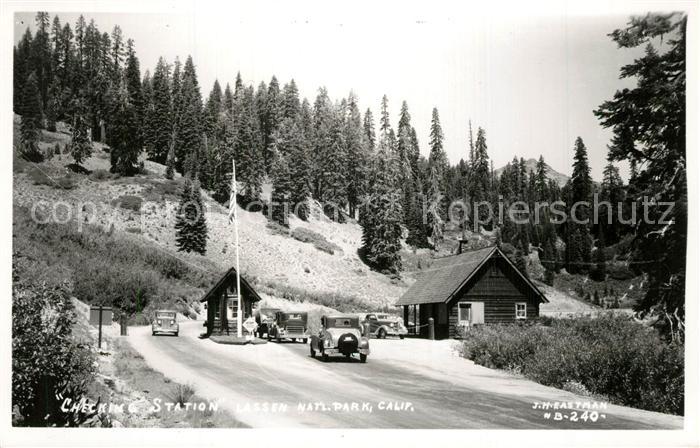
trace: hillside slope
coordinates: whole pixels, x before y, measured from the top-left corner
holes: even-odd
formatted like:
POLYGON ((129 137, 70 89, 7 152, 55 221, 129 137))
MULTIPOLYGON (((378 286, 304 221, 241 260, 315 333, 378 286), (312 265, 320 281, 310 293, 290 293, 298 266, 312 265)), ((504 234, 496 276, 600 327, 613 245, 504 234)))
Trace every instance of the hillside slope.
MULTIPOLYGON (((233 225, 229 223, 226 209, 204 194, 209 237, 206 256, 181 253, 176 251, 174 224, 181 178, 170 181, 163 178, 161 165, 145 162, 148 174, 127 178, 113 178, 104 172, 109 169, 109 154, 98 149, 84 165, 93 175, 73 173, 65 167, 71 161, 66 154, 36 165, 16 160, 13 184, 13 200, 15 205, 42 210, 56 209, 60 219, 71 219, 74 226, 90 222, 109 230, 128 233, 144 243, 166 251, 186 262, 208 270, 214 265, 222 272, 235 264, 233 225), (131 196, 142 199, 139 211, 121 207, 119 203, 131 204, 131 196), (61 188, 67 177, 70 189, 61 188)), ((260 213, 252 213, 238 208, 241 271, 257 283, 281 294, 294 290, 355 299, 377 308, 392 304, 407 287, 405 283, 370 270, 360 259, 357 251, 361 243, 361 227, 355 223, 337 224, 322 216, 314 216, 307 223, 292 217, 289 230, 303 228, 321 235, 335 249, 333 254, 317 249, 314 244, 299 241, 267 226, 267 218, 260 213)), ((52 143, 41 145, 65 144, 68 138, 65 134, 44 132, 42 140, 52 143)))
MULTIPOLYGON (((13 205, 37 211, 41 217, 52 210, 58 219, 80 231, 86 224, 94 224, 106 231, 175 257, 193 267, 217 276, 235 264, 235 244, 234 227, 228 220, 228 210, 203 193, 209 232, 206 256, 178 252, 175 243, 174 221, 182 181, 181 176, 169 181, 163 177, 164 166, 144 160, 145 173, 130 178, 120 178, 109 174, 109 155, 100 144, 95 144, 94 154, 82 164, 86 171, 71 169, 72 160, 68 154, 60 154, 40 164, 28 163, 18 158, 14 158, 13 205)), ((358 254, 362 239, 362 228, 354 221, 342 224, 333 222, 316 211, 307 222, 291 217, 289 230, 269 225, 266 217, 258 212, 250 212, 238 207, 241 271, 267 297, 306 301, 345 310, 389 309, 414 280, 414 275, 429 266, 435 253, 425 250, 413 252, 406 248, 403 253, 405 269, 401 279, 390 277, 371 270, 363 263, 358 254)), ((63 150, 69 139, 68 133, 42 131, 41 149, 47 150, 57 143, 63 150)), ((572 305, 568 300, 557 300, 567 296, 551 292, 550 310, 571 311, 572 305)), ((454 249, 446 243, 438 255, 443 256, 454 249)), ((198 284, 186 299, 193 302, 195 293, 202 290, 198 284)))

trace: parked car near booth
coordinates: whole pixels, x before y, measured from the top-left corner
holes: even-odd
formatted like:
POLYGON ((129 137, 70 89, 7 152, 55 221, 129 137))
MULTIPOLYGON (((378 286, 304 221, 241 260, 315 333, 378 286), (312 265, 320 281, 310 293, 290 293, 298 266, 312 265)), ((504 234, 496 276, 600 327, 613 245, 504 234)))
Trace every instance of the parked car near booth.
POLYGON ((366 331, 366 326, 369 325, 369 334, 383 340, 388 336, 397 336, 402 340, 408 333, 408 329, 404 326, 403 321, 399 317, 388 314, 371 313, 366 315, 363 323, 366 331))
POLYGON ((330 355, 341 354, 349 358, 355 354, 359 354, 360 361, 365 363, 370 352, 369 343, 369 339, 362 335, 362 326, 360 323, 360 318, 356 316, 336 315, 322 316, 321 323, 322 327, 318 335, 311 336, 310 353, 311 356, 315 358, 317 351, 325 362, 330 355))
POLYGON ((268 340, 275 339, 278 343, 283 339, 288 339, 307 343, 309 336, 307 324, 308 316, 307 312, 292 312, 276 311, 274 320, 270 325, 268 336, 268 340))
POLYGON ((177 312, 170 310, 159 310, 155 312, 155 316, 152 322, 152 335, 161 334, 173 334, 178 337, 179 333, 179 325, 177 322, 177 312))
POLYGON ((269 337, 269 332, 271 327, 274 322, 276 313, 281 310, 274 308, 261 308, 255 312, 255 320, 258 325, 256 331, 257 337, 262 338, 264 335, 269 337))

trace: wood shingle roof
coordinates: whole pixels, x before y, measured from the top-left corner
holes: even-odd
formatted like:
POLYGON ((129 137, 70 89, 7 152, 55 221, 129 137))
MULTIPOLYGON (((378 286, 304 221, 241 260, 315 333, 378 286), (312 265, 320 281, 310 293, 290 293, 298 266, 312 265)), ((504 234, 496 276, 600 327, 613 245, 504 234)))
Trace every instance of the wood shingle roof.
MULTIPOLYGON (((451 256, 435 259, 430 267, 418 274, 416 281, 399 299, 396 304, 397 306, 406 305, 413 305, 429 303, 444 303, 453 297, 459 290, 479 269, 488 259, 497 254, 508 260, 506 256, 496 247, 492 246, 451 256)), ((543 302, 547 302, 547 300, 531 281, 524 276, 518 271, 519 275, 529 288, 533 289, 543 302)), ((517 272, 517 268, 508 261, 508 262, 517 272)))

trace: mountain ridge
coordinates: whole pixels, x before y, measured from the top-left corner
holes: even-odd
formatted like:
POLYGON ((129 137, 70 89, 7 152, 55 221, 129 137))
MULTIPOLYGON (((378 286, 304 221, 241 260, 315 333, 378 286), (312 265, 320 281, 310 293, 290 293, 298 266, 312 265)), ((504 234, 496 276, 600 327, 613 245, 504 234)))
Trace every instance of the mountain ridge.
MULTIPOLYGON (((545 162, 546 168, 546 173, 548 178, 555 180, 560 187, 562 187, 569 181, 570 177, 553 169, 552 167, 545 162)), ((525 160, 525 164, 528 172, 535 172, 538 161, 534 158, 530 158, 525 160)), ((493 171, 497 177, 500 177, 506 166, 503 166, 493 171)))

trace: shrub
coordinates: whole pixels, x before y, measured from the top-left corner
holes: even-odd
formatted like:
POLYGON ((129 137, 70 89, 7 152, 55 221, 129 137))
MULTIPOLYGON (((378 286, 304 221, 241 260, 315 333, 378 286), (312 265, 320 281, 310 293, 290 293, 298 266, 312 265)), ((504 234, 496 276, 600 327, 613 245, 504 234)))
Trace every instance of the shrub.
POLYGON ((77 412, 62 412, 63 397, 77 399, 86 392, 95 372, 95 354, 89 347, 77 342, 71 337, 76 317, 67 285, 51 286, 25 283, 15 271, 13 281, 12 314, 12 405, 18 412, 12 424, 24 426, 78 426, 96 415, 77 412))
POLYGON ((341 251, 340 247, 329 241, 322 235, 311 230, 301 227, 297 227, 291 232, 291 236, 295 239, 299 241, 312 244, 317 249, 332 255, 337 251, 341 251))
POLYGON ((31 217, 27 207, 13 207, 13 248, 18 251, 17 264, 22 266, 25 278, 36 278, 54 283, 58 280, 69 278, 73 294, 82 300, 92 304, 102 304, 122 307, 129 313, 142 312, 146 315, 141 323, 147 323, 149 310, 179 299, 190 299, 203 295, 203 289, 210 287, 221 273, 215 265, 208 266, 204 260, 201 268, 181 261, 164 250, 156 250, 117 233, 110 233, 97 226, 85 225, 80 232, 70 224, 38 224, 31 217))
POLYGON ((606 396, 612 402, 665 413, 682 414, 684 399, 684 366, 683 347, 665 343, 653 329, 644 326, 625 316, 606 315, 598 318, 552 319, 549 327, 538 325, 532 326, 508 325, 477 328, 465 333, 462 350, 462 355, 484 366, 518 371, 533 380, 546 385, 563 388, 576 386, 592 393, 606 396))
POLYGON ((177 384, 172 393, 171 398, 172 402, 183 406, 194 396, 195 390, 191 385, 187 384, 183 385, 181 384, 177 384))
POLYGON ((112 205, 136 212, 140 212, 141 207, 143 202, 142 198, 138 196, 128 195, 123 195, 112 201, 112 205))
POLYGON ((77 181, 72 176, 68 175, 60 177, 52 177, 48 175, 42 170, 34 166, 32 169, 28 170, 26 174, 35 185, 44 185, 60 189, 74 189, 77 185, 77 181))
POLYGON ((97 169, 92 172, 89 177, 93 181, 104 181, 119 178, 120 176, 115 173, 111 173, 104 169, 97 169))

